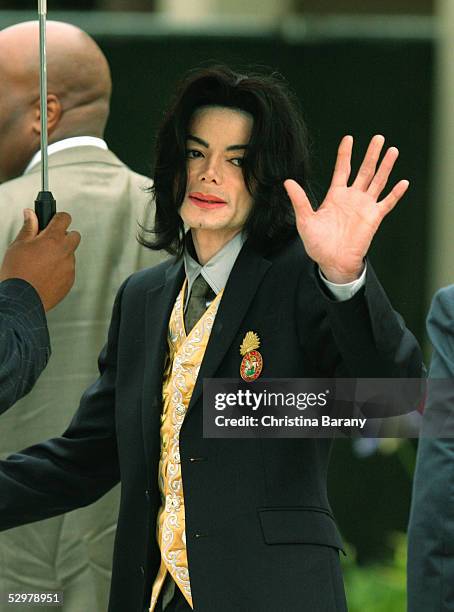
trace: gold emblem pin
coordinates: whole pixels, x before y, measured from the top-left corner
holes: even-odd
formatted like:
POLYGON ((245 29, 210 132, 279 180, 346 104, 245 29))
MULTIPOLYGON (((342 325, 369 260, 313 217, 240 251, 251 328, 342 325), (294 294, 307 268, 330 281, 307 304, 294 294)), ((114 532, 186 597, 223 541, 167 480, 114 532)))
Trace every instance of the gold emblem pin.
POLYGON ((255 332, 249 331, 244 338, 240 348, 240 353, 243 357, 240 367, 240 374, 243 380, 247 382, 251 382, 255 380, 260 376, 263 366, 263 359, 258 349, 260 345, 260 340, 258 336, 255 332))

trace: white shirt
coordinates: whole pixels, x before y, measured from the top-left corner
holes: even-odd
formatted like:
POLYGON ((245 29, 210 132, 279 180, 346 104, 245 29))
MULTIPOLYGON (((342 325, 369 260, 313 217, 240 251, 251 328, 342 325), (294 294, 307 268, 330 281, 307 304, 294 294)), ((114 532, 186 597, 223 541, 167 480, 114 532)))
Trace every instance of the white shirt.
MULTIPOLYGON (((53 154, 69 148, 84 146, 93 146, 101 149, 108 150, 108 146, 104 140, 100 138, 89 136, 81 136, 77 137, 70 137, 51 144, 48 147, 48 154, 49 156, 53 154)), ((23 173, 25 174, 28 172, 41 161, 41 150, 39 150, 33 157, 23 173)))
POLYGON ((326 279, 319 268, 319 274, 323 282, 330 291, 335 299, 338 301, 344 301, 349 299, 355 295, 359 290, 359 289, 365 285, 367 268, 367 262, 365 262, 363 270, 359 278, 348 283, 342 284, 334 283, 326 279))

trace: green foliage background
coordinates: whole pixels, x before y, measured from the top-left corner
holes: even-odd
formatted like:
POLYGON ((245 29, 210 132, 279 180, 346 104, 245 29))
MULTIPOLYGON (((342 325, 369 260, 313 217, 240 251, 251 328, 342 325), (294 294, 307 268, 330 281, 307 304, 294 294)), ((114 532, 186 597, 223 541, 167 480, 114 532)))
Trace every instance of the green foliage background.
POLYGON ((406 608, 406 536, 402 533, 394 533, 390 539, 390 543, 393 549, 393 557, 388 561, 381 564, 369 564, 362 566, 357 563, 354 550, 349 548, 343 562, 343 567, 348 606, 349 612, 404 612, 406 608))

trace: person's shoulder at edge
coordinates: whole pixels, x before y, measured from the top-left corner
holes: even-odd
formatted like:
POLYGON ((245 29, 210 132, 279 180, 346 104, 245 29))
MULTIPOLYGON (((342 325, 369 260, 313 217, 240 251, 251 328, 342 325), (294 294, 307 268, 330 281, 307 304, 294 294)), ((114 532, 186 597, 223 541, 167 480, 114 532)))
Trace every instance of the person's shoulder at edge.
POLYGON ((442 288, 438 290, 433 297, 427 319, 427 325, 429 332, 433 326, 451 329, 453 328, 454 316, 454 284, 442 288))
POLYGON ((445 314, 450 312, 452 318, 454 314, 454 284, 452 284, 441 288, 437 290, 432 299, 431 307, 431 311, 435 308, 441 308, 445 314), (449 309, 447 311, 443 309, 449 309))

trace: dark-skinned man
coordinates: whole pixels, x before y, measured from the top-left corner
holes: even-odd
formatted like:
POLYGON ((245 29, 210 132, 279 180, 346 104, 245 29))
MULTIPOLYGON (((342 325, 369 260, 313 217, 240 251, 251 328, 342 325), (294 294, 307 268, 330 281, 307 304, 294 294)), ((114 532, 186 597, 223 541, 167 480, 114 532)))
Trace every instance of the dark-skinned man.
MULTIPOLYGON (((57 201, 57 208, 70 212, 74 225, 84 237, 79 252, 77 278, 69 298, 48 316, 53 355, 48 366, 31 394, 3 416, 0 455, 4 456, 16 448, 30 445, 46 437, 58 434, 67 426, 73 408, 85 387, 95 378, 97 354, 104 341, 115 293, 123 279, 136 270, 159 262, 163 257, 143 249, 136 241, 137 223, 150 196, 142 189, 151 182, 127 168, 107 147, 103 135, 109 112, 111 77, 107 60, 98 46, 84 31, 67 24, 49 21, 47 31, 48 78, 49 163, 50 187, 57 201)), ((24 591, 37 584, 65 593, 65 612, 85 610, 104 612, 106 608, 119 491, 114 491, 95 507, 33 526, 17 529, 0 537, 0 592, 24 591)), ((3 85, 0 94, 0 205, 2 224, 0 251, 10 242, 20 226, 24 202, 32 202, 40 188, 40 139, 38 27, 36 23, 22 23, 0 32, 0 59, 0 79, 3 85)))

